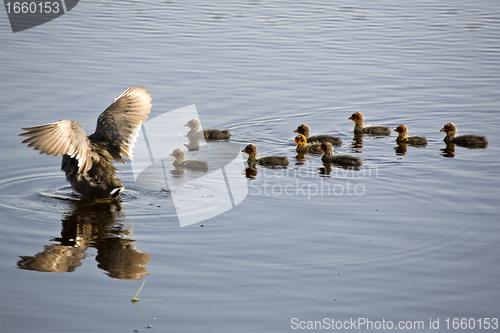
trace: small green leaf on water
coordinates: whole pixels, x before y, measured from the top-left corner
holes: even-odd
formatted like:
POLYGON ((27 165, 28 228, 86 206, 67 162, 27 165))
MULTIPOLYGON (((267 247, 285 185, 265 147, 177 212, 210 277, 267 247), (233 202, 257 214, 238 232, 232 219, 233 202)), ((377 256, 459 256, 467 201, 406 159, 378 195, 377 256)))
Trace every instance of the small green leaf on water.
POLYGON ((137 297, 140 292, 142 289, 144 285, 145 281, 146 280, 144 280, 141 286, 135 295, 132 299, 131 301, 134 302, 140 301, 139 300, 137 297))

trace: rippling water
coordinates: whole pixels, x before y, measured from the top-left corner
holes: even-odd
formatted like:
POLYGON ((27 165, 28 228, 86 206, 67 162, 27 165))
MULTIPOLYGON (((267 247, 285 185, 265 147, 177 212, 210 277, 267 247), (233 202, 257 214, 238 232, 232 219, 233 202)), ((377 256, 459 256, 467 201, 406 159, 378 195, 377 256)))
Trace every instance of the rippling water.
POLYGON ((0 208, 1 322, 4 330, 14 332, 55 331, 143 331, 147 325, 159 330, 219 332, 292 331, 292 319, 307 320, 366 318, 375 321, 423 321, 430 331, 429 319, 440 321, 442 331, 447 318, 498 318, 499 167, 500 7, 491 1, 458 1, 448 4, 437 1, 319 2, 296 4, 284 1, 208 2, 81 1, 70 13, 41 26, 12 35, 7 18, 0 21, 1 54, 0 208), (154 99, 150 118, 195 103, 204 127, 230 128, 232 141, 243 146, 255 142, 261 154, 287 155, 291 162, 287 169, 258 169, 249 181, 249 196, 240 204, 220 216, 180 229, 169 189, 146 189, 135 184, 130 164, 119 166, 126 189, 120 202, 86 202, 74 194, 60 171, 60 158, 41 155, 21 144, 20 128, 66 119, 78 121, 91 134, 98 116, 124 89, 135 84, 146 86, 154 99), (314 133, 333 133, 344 141, 335 151, 360 157, 364 163, 360 170, 324 169, 318 154, 298 158, 293 145, 294 128, 306 122, 314 133), (354 139, 349 115, 361 111, 369 123, 395 127, 406 123, 410 133, 428 137, 430 143, 424 148, 397 149, 395 136, 354 139), (446 150, 440 130, 448 121, 457 124, 459 134, 474 133, 488 136, 488 148, 446 150), (145 280, 137 303, 129 302, 145 280))

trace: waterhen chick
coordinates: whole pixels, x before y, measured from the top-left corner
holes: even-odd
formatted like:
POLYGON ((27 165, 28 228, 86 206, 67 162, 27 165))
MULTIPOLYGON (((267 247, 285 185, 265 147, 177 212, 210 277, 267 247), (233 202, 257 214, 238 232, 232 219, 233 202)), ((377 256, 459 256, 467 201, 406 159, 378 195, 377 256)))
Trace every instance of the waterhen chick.
POLYGON ((297 145, 296 149, 297 153, 301 154, 310 153, 314 153, 318 152, 317 148, 322 144, 318 142, 309 143, 308 144, 307 139, 304 135, 300 134, 295 137, 294 141, 297 145))
POLYGON ((63 155, 61 169, 74 190, 86 198, 117 198, 124 188, 120 180, 116 175, 117 168, 112 164, 113 160, 125 163, 122 156, 132 159, 132 152, 141 124, 145 122, 151 110, 151 95, 146 88, 133 86, 124 91, 98 118, 95 132, 88 137, 79 123, 68 120, 22 129, 26 132, 19 135, 29 137, 22 142, 44 154, 58 156, 63 155))
POLYGON ((448 123, 439 131, 447 133, 443 141, 450 145, 452 143, 461 146, 472 147, 486 147, 488 143, 488 139, 484 136, 480 136, 473 134, 468 134, 457 136, 455 136, 457 130, 456 126, 452 123, 448 123))
POLYGON ((363 115, 359 112, 354 112, 348 119, 352 120, 355 122, 354 133, 357 134, 362 134, 385 135, 390 135, 392 130, 388 127, 384 126, 364 126, 364 119, 363 115))
POLYGON ((209 165, 206 161, 192 160, 185 160, 185 154, 183 150, 179 148, 178 148, 168 155, 175 157, 175 161, 172 164, 176 167, 184 168, 192 170, 201 171, 208 171, 209 167, 209 165))
MULTIPOLYGON (((203 136, 204 136, 206 140, 220 140, 229 139, 231 135, 230 131, 228 129, 224 130, 214 129, 206 129, 208 130, 203 130, 203 136)), ((200 123, 198 119, 194 118, 184 125, 185 126, 190 128, 190 130, 187 134, 188 138, 194 136, 196 136, 200 130, 200 123)))
POLYGON ((323 134, 310 136, 310 132, 308 125, 304 124, 303 124, 299 126, 298 126, 296 130, 294 132, 301 134, 306 137, 307 141, 310 142, 329 142, 333 144, 331 145, 337 145, 337 146, 342 144, 342 141, 340 137, 337 137, 329 135, 323 134))
POLYGON ((400 125, 395 129, 393 130, 398 133, 399 133, 397 139, 396 137, 396 142, 399 144, 407 144, 415 146, 424 146, 428 144, 428 142, 427 138, 418 136, 408 136, 407 134, 408 128, 404 125, 400 125))
POLYGON ((255 163, 261 165, 266 166, 270 165, 271 166, 286 166, 289 164, 289 160, 287 156, 268 156, 257 158, 257 147, 253 144, 248 144, 241 152, 248 153, 248 157, 247 161, 250 166, 255 163))
POLYGON ((362 163, 360 158, 348 155, 333 155, 333 146, 328 142, 324 142, 316 149, 324 153, 322 157, 322 163, 332 163, 344 166, 352 166, 356 167, 361 165, 362 163))

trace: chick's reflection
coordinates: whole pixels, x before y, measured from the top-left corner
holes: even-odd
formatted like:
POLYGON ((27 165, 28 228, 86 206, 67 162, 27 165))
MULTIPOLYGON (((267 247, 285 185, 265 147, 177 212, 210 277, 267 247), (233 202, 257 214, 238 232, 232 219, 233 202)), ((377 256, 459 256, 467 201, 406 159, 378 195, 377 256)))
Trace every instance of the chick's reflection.
POLYGON ((17 264, 19 268, 44 272, 71 272, 81 265, 81 261, 85 256, 85 251, 90 247, 97 248, 96 260, 99 268, 107 272, 108 276, 119 279, 139 280, 145 275, 149 274, 144 266, 151 260, 149 254, 139 252, 132 244, 137 241, 125 237, 131 234, 131 230, 124 227, 120 221, 123 217, 121 212, 123 207, 117 202, 104 202, 78 201, 72 203, 72 207, 62 220, 61 238, 51 239, 59 244, 46 245, 44 251, 32 256, 22 256, 17 264))
POLYGON ((353 137, 353 140, 351 144, 350 143, 350 148, 351 148, 353 152, 360 153, 362 152, 363 144, 363 134, 361 133, 355 133, 353 137))
POLYGON ((454 158, 455 156, 455 144, 451 143, 447 143, 446 146, 446 148, 440 149, 441 153, 442 156, 450 158, 454 158))

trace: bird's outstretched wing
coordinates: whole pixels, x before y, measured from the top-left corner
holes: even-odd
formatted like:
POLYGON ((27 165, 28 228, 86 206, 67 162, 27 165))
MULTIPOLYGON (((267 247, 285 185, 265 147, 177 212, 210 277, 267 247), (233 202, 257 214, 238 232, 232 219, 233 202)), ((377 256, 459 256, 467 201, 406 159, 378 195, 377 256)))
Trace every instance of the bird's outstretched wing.
POLYGON ((79 168, 79 172, 86 172, 91 169, 92 165, 91 154, 91 147, 90 142, 85 132, 79 123, 67 120, 62 120, 58 122, 27 128, 22 128, 25 132, 18 135, 29 137, 22 142, 28 143, 28 147, 32 147, 37 150, 42 154, 58 156, 67 154, 77 159, 79 168))
POLYGON ((133 158, 133 154, 132 150, 141 126, 145 121, 151 111, 151 94, 147 92, 147 88, 133 86, 125 91, 99 116, 95 133, 90 136, 91 140, 103 141, 107 143, 107 149, 115 160, 123 162, 122 154, 131 159, 133 158))

